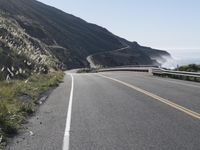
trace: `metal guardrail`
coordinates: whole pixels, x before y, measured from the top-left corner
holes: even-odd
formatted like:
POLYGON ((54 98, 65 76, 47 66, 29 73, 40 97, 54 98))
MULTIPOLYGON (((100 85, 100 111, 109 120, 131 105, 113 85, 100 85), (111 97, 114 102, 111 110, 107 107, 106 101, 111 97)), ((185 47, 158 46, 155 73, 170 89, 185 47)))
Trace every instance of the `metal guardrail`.
POLYGON ((98 72, 115 71, 128 71, 143 72, 150 72, 151 68, 152 67, 116 67, 114 68, 110 68, 98 69, 98 72))
POLYGON ((144 72, 152 72, 149 70, 152 70, 152 68, 158 68, 158 66, 152 65, 127 65, 125 66, 118 66, 110 68, 109 67, 101 68, 98 69, 98 72, 114 71, 129 71, 144 72))
POLYGON ((138 68, 159 68, 159 66, 153 65, 125 65, 123 66, 108 67, 104 67, 104 69, 109 68, 125 68, 129 67, 138 68))
POLYGON ((168 76, 171 75, 177 76, 188 77, 200 78, 200 73, 191 72, 179 71, 168 70, 166 69, 160 68, 157 66, 141 65, 130 65, 126 66, 120 66, 111 68, 107 68, 99 69, 98 72, 115 71, 129 71, 144 72, 148 72, 154 75, 168 76))
POLYGON ((173 75, 180 76, 189 77, 200 78, 200 73, 190 72, 180 71, 176 71, 168 70, 161 68, 152 68, 152 74, 157 75, 173 75))

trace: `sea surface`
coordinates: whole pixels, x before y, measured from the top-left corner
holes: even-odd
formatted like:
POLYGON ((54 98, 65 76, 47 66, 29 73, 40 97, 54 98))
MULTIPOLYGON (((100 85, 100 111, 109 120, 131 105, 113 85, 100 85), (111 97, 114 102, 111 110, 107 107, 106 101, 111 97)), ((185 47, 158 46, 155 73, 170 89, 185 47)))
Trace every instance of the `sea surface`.
POLYGON ((172 58, 173 59, 169 59, 168 57, 168 61, 161 66, 167 68, 168 68, 172 69, 177 67, 178 66, 186 65, 191 64, 200 64, 200 49, 194 49, 196 50, 192 49, 188 50, 183 49, 185 50, 169 50, 168 52, 171 54, 172 58))

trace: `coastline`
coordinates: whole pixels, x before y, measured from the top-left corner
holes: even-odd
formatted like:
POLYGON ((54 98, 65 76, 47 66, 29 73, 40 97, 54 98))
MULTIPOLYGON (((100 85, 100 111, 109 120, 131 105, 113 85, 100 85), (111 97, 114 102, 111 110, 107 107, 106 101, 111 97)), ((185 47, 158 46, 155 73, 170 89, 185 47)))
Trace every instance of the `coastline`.
POLYGON ((171 54, 172 58, 173 59, 168 59, 167 62, 166 62, 161 66, 163 67, 171 69, 176 68, 178 66, 180 66, 192 64, 200 64, 200 49, 197 49, 193 50, 190 49, 186 50, 169 50, 167 51, 171 54))

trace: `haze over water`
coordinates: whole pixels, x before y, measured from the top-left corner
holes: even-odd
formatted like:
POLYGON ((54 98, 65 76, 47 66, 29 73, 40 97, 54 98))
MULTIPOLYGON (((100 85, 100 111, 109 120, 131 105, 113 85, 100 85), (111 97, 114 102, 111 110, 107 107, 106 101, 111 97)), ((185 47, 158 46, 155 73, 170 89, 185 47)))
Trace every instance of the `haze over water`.
POLYGON ((198 49, 184 49, 180 50, 182 49, 174 50, 176 49, 172 50, 168 50, 168 51, 171 55, 173 57, 172 61, 171 59, 167 59, 169 60, 164 64, 163 63, 163 67, 169 68, 173 68, 177 67, 177 65, 179 66, 191 64, 200 64, 200 48, 198 49))

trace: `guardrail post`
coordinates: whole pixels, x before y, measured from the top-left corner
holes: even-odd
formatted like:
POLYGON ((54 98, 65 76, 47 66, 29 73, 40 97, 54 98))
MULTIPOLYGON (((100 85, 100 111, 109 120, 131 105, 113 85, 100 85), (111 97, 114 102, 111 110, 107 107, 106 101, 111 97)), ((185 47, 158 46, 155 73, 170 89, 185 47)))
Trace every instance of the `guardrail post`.
POLYGON ((150 75, 153 75, 153 69, 151 68, 149 68, 148 71, 150 75))

